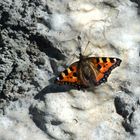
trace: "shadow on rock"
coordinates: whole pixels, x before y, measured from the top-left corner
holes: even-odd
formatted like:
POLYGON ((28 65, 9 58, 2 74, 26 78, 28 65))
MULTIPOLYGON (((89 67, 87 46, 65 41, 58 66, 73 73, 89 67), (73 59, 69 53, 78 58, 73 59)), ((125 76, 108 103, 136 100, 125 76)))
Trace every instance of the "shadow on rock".
POLYGON ((41 90, 34 98, 37 99, 44 100, 44 95, 52 93, 65 92, 69 91, 71 88, 70 86, 64 85, 58 86, 60 85, 54 84, 52 84, 48 86, 41 90))

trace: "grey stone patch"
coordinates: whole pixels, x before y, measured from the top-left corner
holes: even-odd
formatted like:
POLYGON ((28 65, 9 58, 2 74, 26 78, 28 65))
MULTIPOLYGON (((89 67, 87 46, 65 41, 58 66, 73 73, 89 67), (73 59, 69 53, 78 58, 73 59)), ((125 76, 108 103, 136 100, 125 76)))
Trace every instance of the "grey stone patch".
MULTIPOLYGON (((32 92, 37 93, 38 93, 39 88, 40 90, 43 85, 43 87, 49 83, 47 81, 42 85, 41 81, 46 78, 47 79, 49 79, 49 74, 47 73, 52 73, 52 69, 49 65, 48 58, 46 54, 49 51, 41 48, 45 47, 43 45, 43 41, 39 40, 40 44, 39 46, 36 33, 36 24, 37 20, 35 14, 36 16, 36 11, 39 6, 41 3, 38 1, 31 2, 23 1, 15 1, 13 2, 4 0, 6 1, 0 1, 1 11, 1 18, 0 22, 1 30, 0 38, 1 42, 1 46, 0 51, 1 51, 0 60, 0 66, 1 64, 0 71, 1 82, 0 85, 0 93, 1 91, 0 97, 2 98, 6 98, 9 100, 16 100, 21 97, 24 96, 32 96, 32 92), (37 75, 43 75, 41 76, 43 77, 38 77, 37 75), (43 73, 41 74, 41 70, 43 73)), ((49 42, 50 41, 46 41, 46 45, 49 49, 47 42, 49 42)), ((53 52, 55 53, 55 48, 53 52)), ((48 50, 51 51, 51 48, 48 50)))
POLYGON ((123 92, 119 95, 121 96, 117 96, 114 101, 116 109, 116 112, 124 118, 124 122, 123 120, 122 124, 126 131, 135 136, 136 134, 136 136, 140 134, 138 133, 139 125, 138 117, 137 113, 139 113, 140 106, 139 99, 133 96, 125 94, 123 92))

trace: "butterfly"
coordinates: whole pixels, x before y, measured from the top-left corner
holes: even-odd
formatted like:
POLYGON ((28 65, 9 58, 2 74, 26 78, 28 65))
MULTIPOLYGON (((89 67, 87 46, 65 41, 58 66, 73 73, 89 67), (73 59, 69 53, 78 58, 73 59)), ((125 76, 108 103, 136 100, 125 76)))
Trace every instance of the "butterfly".
POLYGON ((102 57, 90 57, 84 56, 80 53, 79 57, 79 61, 77 61, 73 63, 66 69, 62 72, 60 74, 56 79, 55 82, 59 84, 59 85, 68 84, 78 88, 79 89, 83 88, 87 88, 93 85, 96 86, 97 86, 105 82, 107 82, 107 79, 113 69, 119 66, 122 60, 118 58, 102 57))

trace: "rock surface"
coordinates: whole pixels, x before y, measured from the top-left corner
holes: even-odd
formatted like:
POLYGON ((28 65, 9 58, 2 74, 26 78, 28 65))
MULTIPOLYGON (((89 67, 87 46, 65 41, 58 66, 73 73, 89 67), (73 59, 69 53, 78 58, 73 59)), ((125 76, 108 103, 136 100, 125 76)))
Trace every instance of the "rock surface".
POLYGON ((133 139, 138 140, 140 136, 140 87, 140 49, 139 45, 140 39, 140 32, 139 1, 133 1, 126 0, 118 1, 114 0, 92 1, 81 0, 77 1, 69 0, 37 0, 33 1, 25 0, 4 0, 0 2, 0 80, 0 139, 5 140, 56 140, 118 140, 133 139), (121 66, 112 71, 107 83, 101 85, 84 91, 82 90, 79 91, 69 86, 59 86, 53 83, 54 77, 63 69, 68 65, 77 60, 79 53, 79 44, 84 55, 116 57, 122 59, 121 66), (79 43, 77 39, 77 36, 82 37, 79 43), (85 48, 88 41, 90 42, 86 50, 85 48))

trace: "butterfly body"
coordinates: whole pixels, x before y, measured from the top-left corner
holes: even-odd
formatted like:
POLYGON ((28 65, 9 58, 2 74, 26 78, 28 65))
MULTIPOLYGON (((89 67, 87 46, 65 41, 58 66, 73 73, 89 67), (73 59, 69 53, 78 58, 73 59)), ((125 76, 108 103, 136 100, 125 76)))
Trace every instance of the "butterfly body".
POLYGON ((60 73, 60 75, 56 78, 56 82, 61 85, 62 84, 67 84, 72 85, 78 88, 78 89, 83 88, 87 88, 94 85, 95 86, 99 85, 102 83, 106 82, 109 75, 114 68, 120 65, 121 61, 119 58, 100 57, 87 57, 80 54, 79 61, 77 61, 70 65, 67 69, 60 73))

